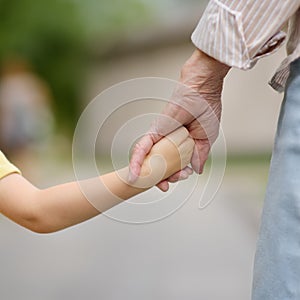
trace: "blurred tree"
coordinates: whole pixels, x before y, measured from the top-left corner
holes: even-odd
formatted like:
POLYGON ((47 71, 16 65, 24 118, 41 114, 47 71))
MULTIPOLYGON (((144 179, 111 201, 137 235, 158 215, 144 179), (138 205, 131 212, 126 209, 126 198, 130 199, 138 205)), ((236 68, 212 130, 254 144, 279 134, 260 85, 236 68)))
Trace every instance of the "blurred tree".
POLYGON ((144 22, 144 18, 147 14, 146 4, 141 0, 87 0, 83 1, 75 0, 0 0, 0 64, 6 60, 15 57, 20 57, 28 61, 39 75, 49 83, 53 94, 55 114, 59 125, 72 130, 78 117, 78 104, 84 76, 84 69, 90 50, 97 40, 97 51, 103 52, 107 50, 107 46, 111 40, 122 34, 129 27, 140 22, 144 22))

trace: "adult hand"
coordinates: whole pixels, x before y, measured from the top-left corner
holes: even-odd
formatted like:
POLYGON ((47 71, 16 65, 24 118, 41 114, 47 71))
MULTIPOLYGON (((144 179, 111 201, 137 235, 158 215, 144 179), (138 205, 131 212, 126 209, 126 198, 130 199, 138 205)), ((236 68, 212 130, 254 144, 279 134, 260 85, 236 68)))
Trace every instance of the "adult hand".
MULTIPOLYGON (((195 143, 194 150, 191 161, 192 168, 199 174, 203 173, 203 168, 209 154, 211 146, 218 136, 222 105, 221 98, 224 78, 229 71, 230 67, 219 62, 197 49, 183 66, 179 83, 175 89, 169 103, 166 105, 161 114, 153 123, 149 131, 135 146, 133 150, 130 165, 130 172, 129 181, 134 182, 140 173, 142 163, 154 144, 162 138, 183 124, 188 130, 195 143)), ((179 180, 187 178, 192 172, 191 168, 187 167, 182 170, 174 174, 157 185, 163 191, 167 191, 169 187, 168 182, 175 182, 179 180)))

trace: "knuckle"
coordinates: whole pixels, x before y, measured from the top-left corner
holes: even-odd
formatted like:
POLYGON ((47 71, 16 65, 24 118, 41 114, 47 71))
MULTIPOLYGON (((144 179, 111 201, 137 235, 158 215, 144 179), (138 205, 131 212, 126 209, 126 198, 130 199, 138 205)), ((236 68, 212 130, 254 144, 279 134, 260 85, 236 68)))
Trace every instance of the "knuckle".
POLYGON ((143 142, 139 142, 134 146, 133 151, 133 153, 136 154, 140 154, 145 155, 146 153, 145 145, 143 144, 141 143, 143 142))

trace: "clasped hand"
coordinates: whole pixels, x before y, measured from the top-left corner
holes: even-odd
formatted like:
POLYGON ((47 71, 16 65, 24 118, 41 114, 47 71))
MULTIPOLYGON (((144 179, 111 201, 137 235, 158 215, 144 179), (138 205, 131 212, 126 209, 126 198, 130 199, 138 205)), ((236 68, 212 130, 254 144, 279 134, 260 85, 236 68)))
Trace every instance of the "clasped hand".
POLYGON ((208 56, 199 50, 196 50, 182 68, 180 81, 174 90, 170 100, 163 110, 160 116, 154 120, 150 129, 146 135, 138 141, 133 150, 130 165, 130 170, 129 181, 133 183, 139 176, 143 162, 145 158, 152 148, 160 139, 181 126, 184 126, 188 131, 190 136, 194 139, 195 145, 193 153, 191 157, 191 167, 187 166, 178 172, 173 174, 165 180, 156 185, 163 191, 167 191, 169 187, 168 182, 175 182, 186 178, 192 173, 192 169, 199 174, 203 173, 203 168, 210 152, 211 146, 218 136, 222 107, 221 100, 221 96, 223 85, 223 80, 230 68, 208 56))

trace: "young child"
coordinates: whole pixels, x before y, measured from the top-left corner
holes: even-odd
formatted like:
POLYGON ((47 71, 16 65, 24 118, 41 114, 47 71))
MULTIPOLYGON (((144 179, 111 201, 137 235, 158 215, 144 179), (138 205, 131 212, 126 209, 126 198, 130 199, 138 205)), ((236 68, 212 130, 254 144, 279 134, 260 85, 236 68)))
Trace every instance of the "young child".
POLYGON ((0 212, 15 222, 37 233, 48 233, 57 231, 79 223, 91 218, 110 208, 124 200, 128 199, 154 186, 159 182, 188 165, 192 155, 194 146, 194 142, 185 128, 181 127, 167 136, 154 145, 151 151, 143 163, 141 175, 133 186, 127 183, 128 167, 121 170, 106 174, 97 178, 90 179, 79 182, 73 182, 55 186, 42 190, 37 188, 20 175, 19 170, 6 159, 4 155, 0 151, 0 212))

